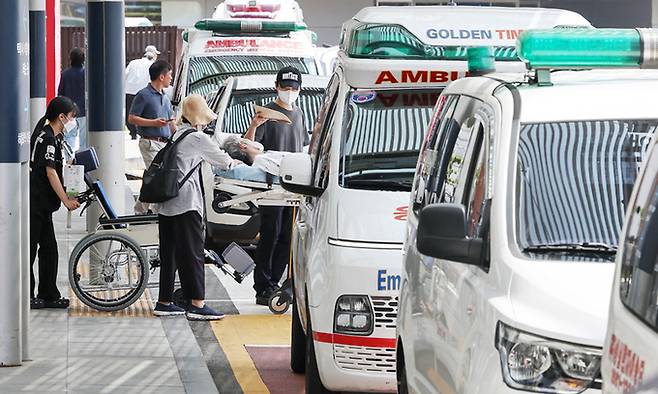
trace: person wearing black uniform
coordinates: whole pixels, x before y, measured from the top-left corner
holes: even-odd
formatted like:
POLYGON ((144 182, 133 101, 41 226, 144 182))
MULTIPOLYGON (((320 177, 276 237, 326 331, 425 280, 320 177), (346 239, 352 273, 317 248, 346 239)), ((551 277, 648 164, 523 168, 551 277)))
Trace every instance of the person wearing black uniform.
POLYGON ((35 276, 31 267, 31 309, 50 308, 67 308, 70 300, 62 298, 56 284, 58 268, 58 251, 52 216, 62 203, 70 210, 76 210, 80 205, 78 201, 67 196, 62 183, 63 159, 63 135, 76 127, 77 106, 68 98, 59 95, 49 103, 44 117, 40 119, 31 137, 30 176, 30 258, 32 267, 38 251, 39 263, 39 280, 38 293, 35 298, 35 276))
MULTIPOLYGON (((295 67, 284 67, 278 73, 276 79, 277 99, 265 107, 281 112, 291 120, 291 124, 280 122, 270 121, 257 112, 243 138, 261 143, 266 151, 301 152, 304 146, 309 145, 309 137, 304 125, 303 112, 294 104, 299 96, 302 80, 302 74, 295 67)), ((256 303, 260 305, 267 305, 270 297, 277 288, 290 258, 291 233, 293 218, 293 212, 291 207, 263 207, 259 208, 261 221, 260 230, 260 238, 255 257, 256 267, 254 273, 254 288, 256 292, 256 303)))

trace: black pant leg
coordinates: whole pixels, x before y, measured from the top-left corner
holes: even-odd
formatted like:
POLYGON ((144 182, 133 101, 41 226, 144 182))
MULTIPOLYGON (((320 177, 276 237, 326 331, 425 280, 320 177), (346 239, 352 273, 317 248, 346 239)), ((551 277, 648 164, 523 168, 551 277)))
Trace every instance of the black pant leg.
POLYGON ((159 215, 158 223, 159 233, 160 257, 159 294, 158 298, 160 302, 172 302, 174 289, 176 266, 175 254, 177 241, 175 233, 175 224, 173 218, 167 216, 159 215))
POLYGON ((276 244, 272 260, 272 276, 270 282, 270 286, 276 286, 280 281, 290 260, 291 237, 292 233, 293 217, 292 218, 293 210, 291 207, 282 207, 280 218, 280 225, 276 244))
POLYGON ((259 208, 260 218, 260 237, 255 256, 255 262, 256 266, 254 270, 254 288, 257 293, 269 288, 272 276, 272 258, 276 244, 280 225, 281 207, 268 207, 264 206, 259 208))
POLYGON ((57 287, 58 261, 58 250, 52 217, 52 213, 44 216, 40 234, 38 255, 39 259, 39 276, 38 297, 47 301, 54 301, 60 299, 61 295, 57 287))
POLYGON ((128 118, 132 104, 133 101, 135 97, 135 95, 130 94, 126 94, 125 97, 126 97, 125 104, 125 122, 126 126, 128 129, 132 138, 135 139, 137 135, 137 128, 135 125, 131 124, 128 122, 128 118))
POLYGON ((35 290, 36 282, 34 272, 34 264, 37 254, 43 223, 43 217, 38 210, 36 206, 32 205, 30 208, 30 287, 31 285, 30 297, 36 297, 35 290))
POLYGON ((204 236, 202 218, 197 211, 192 211, 173 217, 176 224, 178 246, 175 253, 181 285, 184 294, 187 299, 202 300, 205 298, 204 236))

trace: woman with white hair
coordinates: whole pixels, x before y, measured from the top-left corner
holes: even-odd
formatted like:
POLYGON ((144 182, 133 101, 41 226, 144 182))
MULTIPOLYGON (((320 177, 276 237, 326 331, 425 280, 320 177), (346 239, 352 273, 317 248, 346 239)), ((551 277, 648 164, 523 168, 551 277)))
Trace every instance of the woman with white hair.
POLYGON ((199 170, 182 184, 178 196, 158 205, 161 269, 160 267, 159 298, 154 311, 155 315, 162 316, 186 314, 189 320, 218 320, 224 316, 207 306, 204 301, 205 294, 204 247, 205 238, 203 221, 204 213, 204 204, 202 178, 200 164, 204 161, 219 168, 230 169, 235 161, 217 146, 202 130, 217 117, 208 106, 202 96, 193 93, 182 101, 182 123, 171 139, 185 138, 176 145, 177 164, 179 171, 179 182, 183 181, 186 174, 199 170), (184 296, 192 302, 187 311, 173 304, 175 273, 177 268, 184 296))

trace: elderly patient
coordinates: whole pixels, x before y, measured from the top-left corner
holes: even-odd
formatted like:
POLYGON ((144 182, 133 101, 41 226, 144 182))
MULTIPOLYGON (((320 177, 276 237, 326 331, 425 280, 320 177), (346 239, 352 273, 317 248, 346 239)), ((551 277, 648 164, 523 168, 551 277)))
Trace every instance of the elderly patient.
POLYGON ((269 173, 271 182, 278 183, 279 168, 282 159, 286 154, 286 152, 270 151, 265 152, 262 145, 260 143, 245 139, 238 136, 229 136, 224 140, 222 148, 234 159, 244 162, 227 171, 215 169, 215 174, 225 177, 241 180, 245 180, 259 182, 267 182, 269 173))

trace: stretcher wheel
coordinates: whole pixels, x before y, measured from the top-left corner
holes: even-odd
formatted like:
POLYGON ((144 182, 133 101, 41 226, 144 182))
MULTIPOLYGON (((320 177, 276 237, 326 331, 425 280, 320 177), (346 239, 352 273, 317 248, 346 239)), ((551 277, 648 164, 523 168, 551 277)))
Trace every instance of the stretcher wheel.
POLYGON ((233 197, 232 195, 226 192, 219 192, 213 201, 212 206, 214 211, 220 214, 222 214, 227 213, 230 209, 230 207, 220 207, 220 204, 227 201, 231 200, 233 197))
POLYGON ((117 311, 128 307, 141 297, 148 283, 149 271, 144 254, 140 246, 131 238, 119 233, 89 234, 79 242, 74 249, 69 260, 69 279, 71 288, 81 302, 99 311, 117 311))
POLYGON ((287 293, 283 291, 275 291, 270 297, 268 302, 268 306, 271 312, 278 315, 283 314, 287 312, 290 306, 291 300, 287 293))
POLYGON ((173 297, 173 303, 177 306, 186 310, 189 308, 190 304, 190 300, 186 298, 185 297, 182 289, 181 288, 174 290, 173 297))

